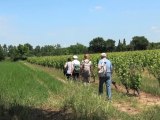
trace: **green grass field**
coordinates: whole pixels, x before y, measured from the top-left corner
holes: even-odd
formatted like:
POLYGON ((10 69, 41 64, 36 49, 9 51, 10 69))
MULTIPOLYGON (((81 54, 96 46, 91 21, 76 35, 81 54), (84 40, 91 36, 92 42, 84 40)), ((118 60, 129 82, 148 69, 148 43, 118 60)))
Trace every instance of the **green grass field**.
POLYGON ((105 94, 102 96, 98 96, 97 89, 97 84, 85 85, 79 82, 66 81, 61 71, 50 68, 36 66, 23 62, 0 62, 0 119, 4 119, 27 120, 41 120, 64 119, 97 120, 148 120, 159 120, 160 106, 150 106, 146 107, 143 104, 139 103, 137 98, 133 96, 128 96, 122 92, 118 92, 113 88, 113 99, 112 103, 105 101, 105 94), (120 108, 124 108, 129 107, 127 108, 128 112, 125 112, 115 106, 115 104, 121 104, 120 108), (134 109, 138 110, 138 114, 131 114, 130 110, 134 109), (65 82, 61 82, 58 78, 64 79, 65 82))
MULTIPOLYGON (((50 97, 50 93, 55 94, 59 94, 59 93, 63 88, 63 84, 59 81, 56 80, 47 74, 41 71, 37 70, 33 70, 27 67, 21 63, 19 62, 14 63, 10 62, 0 62, 0 101, 1 107, 2 105, 4 109, 13 109, 10 107, 14 106, 29 107, 31 107, 29 106, 37 108, 42 106, 43 104, 47 102, 48 98, 50 97)), ((20 113, 21 111, 21 109, 17 108, 20 113)), ((2 112, 1 115, 3 115, 2 112)))

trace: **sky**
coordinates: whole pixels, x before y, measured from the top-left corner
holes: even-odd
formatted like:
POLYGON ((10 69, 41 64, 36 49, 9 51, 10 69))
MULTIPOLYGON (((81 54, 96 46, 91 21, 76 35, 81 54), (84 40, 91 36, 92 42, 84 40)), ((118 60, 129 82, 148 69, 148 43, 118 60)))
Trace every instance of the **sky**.
POLYGON ((15 45, 23 44, 28 43, 35 47, 38 45, 42 46, 47 45, 54 45, 59 44, 63 47, 67 47, 71 45, 78 43, 88 46, 90 41, 97 37, 102 37, 104 40, 111 39, 115 40, 117 45, 119 40, 123 41, 124 37, 128 45, 134 36, 144 36, 151 42, 160 42, 160 0, 0 0, 0 44, 15 45))

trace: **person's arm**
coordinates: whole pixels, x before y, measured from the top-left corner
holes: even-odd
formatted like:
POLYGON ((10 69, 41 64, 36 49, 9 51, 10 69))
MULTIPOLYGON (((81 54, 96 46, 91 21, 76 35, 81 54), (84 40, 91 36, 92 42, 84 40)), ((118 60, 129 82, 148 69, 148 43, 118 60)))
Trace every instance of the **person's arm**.
POLYGON ((98 72, 101 68, 101 59, 98 63, 98 72))
POLYGON ((83 59, 82 62, 80 64, 80 73, 83 71, 84 63, 83 59))
POLYGON ((111 62, 110 69, 111 73, 113 73, 113 67, 111 62))
POLYGON ((93 65, 91 61, 89 61, 90 63, 90 74, 93 79, 93 82, 95 82, 95 75, 93 65))
POLYGON ((73 74, 74 66, 74 62, 72 60, 71 65, 71 76, 73 74))
POLYGON ((67 66, 67 61, 64 66, 65 69, 67 66))

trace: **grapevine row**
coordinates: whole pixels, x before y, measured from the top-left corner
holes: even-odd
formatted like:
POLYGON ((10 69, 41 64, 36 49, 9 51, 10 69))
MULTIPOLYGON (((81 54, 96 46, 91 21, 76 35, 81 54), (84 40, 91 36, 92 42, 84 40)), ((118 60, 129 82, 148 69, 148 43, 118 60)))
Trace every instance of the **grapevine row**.
MULTIPOLYGON (((114 70, 114 71, 117 75, 119 78, 121 82, 126 88, 126 89, 130 88, 134 89, 138 91, 140 89, 141 81, 141 77, 142 79, 141 73, 147 68, 151 75, 152 73, 158 81, 160 86, 160 50, 148 50, 146 51, 140 51, 126 52, 108 53, 107 56, 112 62, 114 70)), ((31 63, 45 66, 52 67, 59 69, 63 69, 63 66, 66 61, 68 57, 73 57, 71 56, 49 56, 45 57, 31 57, 26 60, 31 63)), ((100 54, 91 54, 91 60, 93 64, 94 71, 97 72, 97 65, 98 61, 100 58, 100 54)), ((83 55, 79 55, 79 58, 80 62, 83 58, 83 55)))

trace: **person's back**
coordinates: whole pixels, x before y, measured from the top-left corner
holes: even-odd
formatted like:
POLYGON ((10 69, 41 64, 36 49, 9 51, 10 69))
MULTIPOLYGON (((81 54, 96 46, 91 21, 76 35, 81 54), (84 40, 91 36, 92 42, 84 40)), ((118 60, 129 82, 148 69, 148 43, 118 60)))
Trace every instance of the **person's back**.
POLYGON ((112 65, 111 61, 106 58, 104 58, 100 60, 98 64, 100 69, 101 67, 105 68, 106 72, 107 73, 111 73, 112 71, 112 65))
POLYGON ((91 70, 91 64, 92 64, 90 60, 86 59, 82 61, 82 71, 88 71, 90 74, 91 70))
POLYGON ((77 61, 78 58, 75 54, 73 57, 74 60, 72 61, 73 67, 73 72, 72 76, 73 74, 73 79, 76 80, 79 78, 80 68, 80 63, 78 59, 77 61))
POLYGON ((66 74, 68 80, 70 77, 71 77, 73 69, 73 65, 71 59, 69 57, 68 60, 65 64, 64 67, 66 70, 66 74))
POLYGON ((68 74, 72 74, 72 72, 73 66, 71 61, 67 62, 67 68, 68 66, 67 73, 68 74))
POLYGON ((110 100, 111 100, 111 86, 112 80, 111 82, 112 68, 112 64, 106 57, 106 53, 102 53, 101 56, 101 60, 99 60, 98 67, 99 73, 98 71, 99 75, 99 94, 102 94, 103 92, 103 83, 106 83, 106 87, 107 99, 110 100))
POLYGON ((83 82, 85 82, 89 83, 90 82, 91 70, 92 63, 91 62, 89 59, 89 55, 87 54, 84 55, 84 60, 82 61, 81 66, 82 77, 83 79, 82 78, 83 82))

